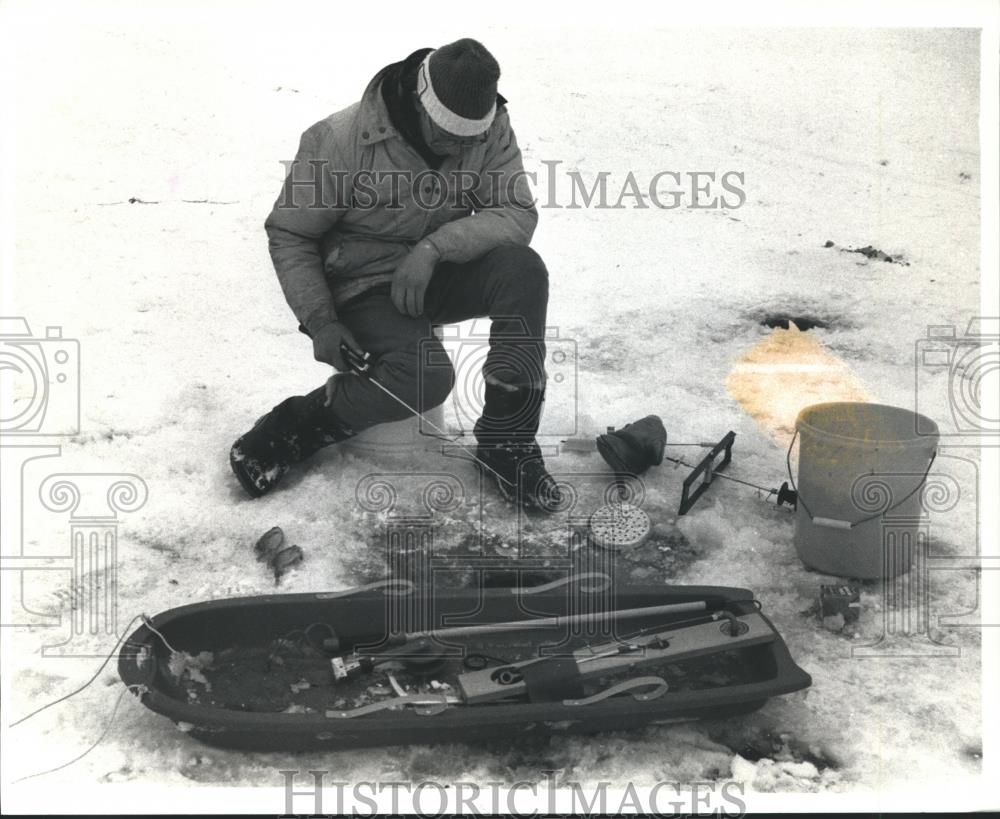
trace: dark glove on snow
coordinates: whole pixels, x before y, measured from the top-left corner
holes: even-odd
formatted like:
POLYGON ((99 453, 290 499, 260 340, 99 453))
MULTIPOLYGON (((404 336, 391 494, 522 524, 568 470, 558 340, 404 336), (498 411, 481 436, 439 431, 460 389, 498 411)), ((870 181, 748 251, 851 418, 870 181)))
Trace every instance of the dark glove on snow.
POLYGON ((596 442, 598 451, 611 468, 620 473, 642 474, 652 465, 658 465, 662 462, 667 435, 661 419, 655 415, 649 415, 618 430, 597 437, 596 442))

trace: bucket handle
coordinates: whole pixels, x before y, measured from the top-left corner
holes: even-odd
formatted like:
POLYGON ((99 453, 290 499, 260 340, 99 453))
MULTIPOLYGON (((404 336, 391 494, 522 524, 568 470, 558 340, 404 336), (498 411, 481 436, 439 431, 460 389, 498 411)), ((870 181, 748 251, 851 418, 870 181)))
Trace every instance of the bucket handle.
POLYGON ((853 522, 813 515, 806 502, 797 488, 792 472, 790 460, 793 447, 799 432, 796 427, 786 455, 786 464, 791 487, 795 491, 798 503, 800 503, 813 524, 821 527, 848 530, 882 516, 903 504, 919 490, 925 484, 937 454, 937 449, 933 452, 926 470, 918 484, 905 496, 887 509, 879 511, 858 521, 853 522))

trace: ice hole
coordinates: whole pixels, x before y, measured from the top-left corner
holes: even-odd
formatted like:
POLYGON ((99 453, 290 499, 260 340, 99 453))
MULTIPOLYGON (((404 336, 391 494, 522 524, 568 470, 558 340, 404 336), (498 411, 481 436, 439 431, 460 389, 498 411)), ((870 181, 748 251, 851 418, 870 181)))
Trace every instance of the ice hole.
POLYGON ((791 321, 801 331, 808 331, 816 328, 825 329, 830 326, 830 322, 825 319, 808 315, 795 315, 787 313, 766 314, 760 322, 764 327, 789 329, 791 321))

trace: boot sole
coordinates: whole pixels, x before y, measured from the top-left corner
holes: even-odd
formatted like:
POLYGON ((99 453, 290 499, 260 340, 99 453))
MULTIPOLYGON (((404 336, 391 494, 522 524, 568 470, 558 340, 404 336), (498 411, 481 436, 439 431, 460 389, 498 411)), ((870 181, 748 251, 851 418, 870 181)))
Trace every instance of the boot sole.
POLYGON ((230 451, 229 459, 232 471, 237 478, 240 484, 250 497, 255 499, 263 496, 265 492, 261 491, 250 479, 243 469, 241 462, 236 459, 233 450, 235 446, 230 451))

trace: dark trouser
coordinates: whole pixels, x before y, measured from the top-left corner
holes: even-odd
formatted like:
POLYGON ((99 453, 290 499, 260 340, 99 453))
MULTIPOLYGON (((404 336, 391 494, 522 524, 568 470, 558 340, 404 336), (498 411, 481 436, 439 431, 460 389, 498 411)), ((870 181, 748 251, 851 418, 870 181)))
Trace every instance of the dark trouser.
MULTIPOLYGON (((531 395, 535 406, 512 406, 505 390, 494 403, 504 405, 493 419, 483 417, 475 430, 481 440, 505 435, 509 418, 521 418, 522 433, 532 438, 537 429, 541 395, 544 389, 544 334, 548 297, 548 274, 539 254, 524 246, 507 245, 498 247, 478 259, 464 263, 440 263, 425 293, 424 315, 413 317, 400 314, 392 303, 387 287, 372 289, 338 308, 338 318, 350 329, 360 347, 372 355, 371 375, 409 405, 422 412, 445 402, 454 385, 455 373, 442 343, 433 336, 432 326, 488 316, 492 321, 484 372, 488 379, 520 388, 518 394, 531 395)), ((329 410, 339 424, 357 432, 376 424, 406 419, 411 413, 369 381, 347 372, 334 377, 333 400, 329 410)), ((316 412, 317 391, 308 396, 289 398, 271 414, 289 420, 316 412)), ((499 390, 487 384, 487 412, 491 393, 499 390)), ((465 342, 486 344, 486 338, 465 342)))

